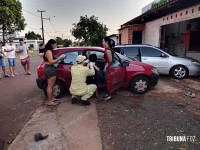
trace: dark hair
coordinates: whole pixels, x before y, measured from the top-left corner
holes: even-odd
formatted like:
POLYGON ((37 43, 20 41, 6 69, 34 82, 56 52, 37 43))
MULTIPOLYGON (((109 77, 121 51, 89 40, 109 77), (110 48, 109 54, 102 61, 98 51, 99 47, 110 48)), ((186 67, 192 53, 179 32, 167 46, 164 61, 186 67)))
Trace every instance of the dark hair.
POLYGON ((107 42, 108 42, 109 48, 111 48, 112 49, 115 45, 115 41, 111 39, 109 38, 111 37, 106 36, 108 37, 104 37, 104 41, 107 42))
POLYGON ((95 54, 90 54, 89 56, 89 60, 92 62, 96 62, 97 58, 97 55, 95 54))
POLYGON ((44 43, 42 43, 38 45, 40 46, 40 47, 44 45, 44 43))
POLYGON ((9 42, 13 42, 13 38, 9 38, 9 42))
POLYGON ((50 39, 45 46, 45 50, 52 50, 52 46, 51 45, 56 43, 56 41, 54 39, 50 39))
POLYGON ((19 39, 19 41, 25 41, 23 39, 19 39))

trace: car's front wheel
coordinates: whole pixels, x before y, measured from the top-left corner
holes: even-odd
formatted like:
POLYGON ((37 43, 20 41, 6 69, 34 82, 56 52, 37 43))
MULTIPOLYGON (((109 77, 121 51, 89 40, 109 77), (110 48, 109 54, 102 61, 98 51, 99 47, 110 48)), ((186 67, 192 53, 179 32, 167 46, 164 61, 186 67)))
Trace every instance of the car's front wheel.
MULTIPOLYGON (((66 94, 66 88, 64 82, 60 80, 56 80, 53 90, 53 94, 55 98, 60 98, 66 94)), ((44 93, 47 97, 47 84, 46 82, 43 88, 44 93)))
POLYGON ((187 77, 189 73, 188 69, 186 69, 188 68, 182 65, 178 65, 176 66, 175 66, 171 69, 170 74, 173 78, 178 79, 182 79, 187 77))
POLYGON ((147 92, 150 87, 150 82, 148 78, 143 76, 139 76, 135 77, 131 82, 130 85, 131 91, 135 94, 143 94, 147 92))

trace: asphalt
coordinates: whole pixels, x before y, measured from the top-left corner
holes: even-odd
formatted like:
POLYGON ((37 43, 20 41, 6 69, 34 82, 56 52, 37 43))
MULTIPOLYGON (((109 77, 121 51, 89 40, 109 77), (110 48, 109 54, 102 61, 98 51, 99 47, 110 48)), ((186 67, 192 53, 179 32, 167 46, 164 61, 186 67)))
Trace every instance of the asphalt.
POLYGON ((12 143, 7 150, 52 150, 50 149, 57 150, 101 150, 102 148, 101 140, 100 135, 100 131, 98 126, 98 122, 96 108, 95 104, 93 103, 89 106, 73 105, 69 102, 71 101, 65 97, 61 99, 62 103, 55 107, 50 106, 43 106, 35 111, 35 112, 12 143), (40 133, 43 135, 48 135, 48 138, 37 142, 34 139, 34 134, 40 133))

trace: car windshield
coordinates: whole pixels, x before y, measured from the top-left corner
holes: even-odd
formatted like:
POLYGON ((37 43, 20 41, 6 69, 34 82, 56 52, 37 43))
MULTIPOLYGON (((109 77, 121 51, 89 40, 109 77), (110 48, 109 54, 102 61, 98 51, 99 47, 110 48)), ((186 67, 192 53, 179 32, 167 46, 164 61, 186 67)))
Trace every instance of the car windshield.
POLYGON ((115 52, 119 57, 122 61, 130 61, 128 62, 133 61, 137 61, 134 59, 132 59, 125 56, 119 53, 115 52))

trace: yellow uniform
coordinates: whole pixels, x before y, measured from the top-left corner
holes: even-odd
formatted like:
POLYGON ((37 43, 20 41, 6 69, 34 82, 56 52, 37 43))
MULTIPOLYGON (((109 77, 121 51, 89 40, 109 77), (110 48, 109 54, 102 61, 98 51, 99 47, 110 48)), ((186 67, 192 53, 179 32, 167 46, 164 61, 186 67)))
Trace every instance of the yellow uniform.
POLYGON ((72 66, 71 70, 72 80, 71 85, 69 90, 72 95, 72 97, 75 96, 82 96, 81 98, 82 100, 86 100, 90 97, 92 96, 95 91, 97 87, 97 86, 93 84, 87 85, 86 82, 87 76, 90 76, 95 75, 95 71, 93 65, 90 65, 90 70, 89 68, 82 65, 83 64, 78 64, 73 66, 72 66))

